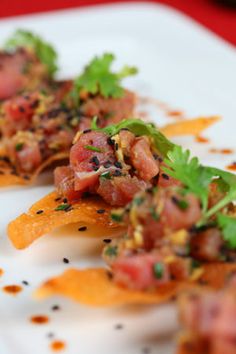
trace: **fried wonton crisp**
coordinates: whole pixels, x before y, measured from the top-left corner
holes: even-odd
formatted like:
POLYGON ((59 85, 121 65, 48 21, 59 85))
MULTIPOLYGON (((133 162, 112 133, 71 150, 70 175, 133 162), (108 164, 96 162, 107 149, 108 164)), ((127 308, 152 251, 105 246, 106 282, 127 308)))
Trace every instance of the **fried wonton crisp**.
POLYGON ((18 174, 15 168, 13 168, 5 155, 1 154, 1 151, 0 154, 0 187, 7 187, 15 185, 29 185, 33 183, 37 178, 41 172, 54 163, 54 162, 67 159, 68 157, 68 153, 64 152, 55 154, 46 160, 31 174, 18 174))
POLYGON ((182 282, 172 281, 159 287, 155 290, 149 291, 142 291, 132 290, 120 287, 114 283, 110 274, 106 269, 100 268, 93 268, 80 270, 78 269, 70 269, 58 276, 48 280, 37 290, 35 294, 37 298, 44 298, 59 295, 66 297, 83 304, 93 306, 114 306, 132 304, 157 304, 166 302, 185 290, 191 289, 200 285, 213 288, 221 288, 225 283, 226 278, 236 269, 236 265, 223 263, 213 263, 205 266, 201 276, 197 280, 189 282, 182 282))
POLYGON ((171 283, 153 292, 145 292, 121 288, 114 284, 107 271, 101 268, 92 268, 81 270, 73 269, 69 269, 57 277, 51 279, 46 282, 39 288, 35 294, 37 298, 43 298, 55 295, 61 295, 83 304, 93 306, 116 306, 130 304, 156 304, 165 302, 175 295, 179 289, 180 285, 175 283, 171 283))
POLYGON ((88 225, 97 225, 105 228, 116 229, 117 225, 110 220, 110 207, 105 202, 98 198, 94 198, 82 199, 78 202, 72 205, 66 203, 58 196, 56 192, 52 192, 37 202, 30 208, 28 212, 21 215, 11 222, 8 226, 8 235, 14 246, 18 249, 23 249, 29 246, 34 241, 41 236, 50 232, 55 228, 77 222, 82 222, 88 225))
POLYGON ((220 116, 214 116, 210 117, 201 117, 193 119, 186 120, 182 120, 169 124, 166 125, 160 129, 163 134, 169 138, 178 136, 191 135, 196 136, 200 134, 205 130, 215 123, 220 120, 220 116))

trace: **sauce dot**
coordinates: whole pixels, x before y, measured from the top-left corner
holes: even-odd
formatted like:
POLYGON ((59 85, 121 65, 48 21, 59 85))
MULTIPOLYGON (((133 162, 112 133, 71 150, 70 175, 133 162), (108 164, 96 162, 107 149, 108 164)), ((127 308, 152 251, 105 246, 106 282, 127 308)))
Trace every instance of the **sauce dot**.
POLYGON ((18 285, 8 285, 3 287, 3 291, 9 294, 14 295, 15 295, 22 291, 22 287, 18 285))
POLYGON ((169 110, 171 111, 167 111, 167 116, 175 118, 183 118, 184 115, 182 111, 174 110, 169 110))
POLYGON ((66 345, 65 344, 64 342, 59 340, 54 340, 56 341, 53 341, 50 345, 51 350, 56 351, 60 351, 64 350, 66 345))
POLYGON ((30 319, 31 322, 35 324, 39 324, 40 325, 45 324, 49 322, 49 320, 48 316, 42 315, 34 315, 36 316, 32 316, 30 319))
POLYGON ((208 151, 212 153, 225 154, 232 154, 234 151, 231 149, 226 148, 222 149, 221 149, 212 148, 208 151))
POLYGON ((0 268, 0 276, 2 276, 4 272, 2 268, 0 268))
POLYGON ((196 136, 195 139, 196 142, 201 143, 208 143, 209 141, 209 139, 202 136, 196 136))
POLYGON ((233 163, 227 166, 226 167, 227 169, 232 171, 236 171, 236 163, 233 163))

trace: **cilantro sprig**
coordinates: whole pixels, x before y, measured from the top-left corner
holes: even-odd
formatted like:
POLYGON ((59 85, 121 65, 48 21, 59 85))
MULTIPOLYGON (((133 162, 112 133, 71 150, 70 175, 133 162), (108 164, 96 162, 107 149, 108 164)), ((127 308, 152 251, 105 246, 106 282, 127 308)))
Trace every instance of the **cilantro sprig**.
POLYGON ((82 89, 94 95, 99 93, 104 97, 110 97, 117 98, 122 97, 124 93, 124 89, 121 85, 121 80, 128 76, 135 75, 138 71, 136 67, 124 66, 120 71, 116 73, 111 70, 111 66, 115 58, 114 54, 106 53, 101 56, 93 58, 91 62, 86 66, 82 74, 75 79, 74 83, 74 87, 72 93, 75 100, 82 89))
POLYGON ((137 136, 141 136, 145 135, 150 137, 155 148, 165 157, 169 151, 173 149, 175 145, 166 138, 158 129, 158 128, 151 123, 146 123, 139 119, 131 118, 133 119, 127 119, 122 121, 117 124, 113 124, 101 129, 98 128, 96 124, 96 119, 93 120, 91 127, 94 130, 102 131, 103 132, 110 136, 113 136, 119 133, 121 129, 126 129, 133 133, 133 134, 137 136))
POLYGON ((228 244, 229 248, 234 249, 236 249, 236 218, 220 213, 219 213, 217 217, 217 221, 218 225, 222 231, 224 239, 228 244))
POLYGON ((190 158, 190 151, 188 150, 184 151, 180 146, 175 146, 173 150, 168 152, 165 162, 167 166, 163 168, 166 173, 176 179, 182 182, 186 189, 191 192, 195 194, 201 200, 203 210, 206 211, 207 207, 208 199, 208 187, 210 183, 212 178, 212 174, 205 167, 201 166, 197 157, 190 158))
POLYGON ((7 40, 4 46, 5 50, 13 50, 19 47, 23 47, 30 48, 33 50, 40 61, 47 66, 48 71, 49 75, 53 76, 58 69, 57 62, 57 54, 52 45, 46 42, 39 36, 29 31, 25 30, 19 29, 7 40))
POLYGON ((190 150, 185 151, 179 146, 175 146, 173 150, 167 153, 167 157, 164 161, 167 167, 162 168, 166 173, 182 182, 186 190, 195 194, 200 200, 202 204, 203 214, 203 221, 208 219, 230 203, 236 200, 236 177, 234 174, 215 168, 201 165, 197 157, 190 158, 190 150), (208 204, 209 185, 213 181, 220 181, 225 191, 225 196, 211 208, 207 210, 208 204))

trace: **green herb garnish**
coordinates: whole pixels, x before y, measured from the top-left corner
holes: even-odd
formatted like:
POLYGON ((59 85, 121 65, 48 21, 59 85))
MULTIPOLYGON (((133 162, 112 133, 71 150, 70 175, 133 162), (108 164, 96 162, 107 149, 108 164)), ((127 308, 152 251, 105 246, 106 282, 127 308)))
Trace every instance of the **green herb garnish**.
POLYGON ((24 143, 17 143, 15 146, 15 150, 19 152, 20 151, 23 149, 24 143))
POLYGON ((167 166, 163 168, 164 172, 175 178, 183 183, 185 191, 193 193, 200 199, 202 206, 203 216, 198 224, 199 226, 205 223, 210 218, 231 202, 236 201, 236 177, 234 174, 215 168, 201 165, 197 157, 190 158, 190 154, 189 150, 185 151, 179 146, 174 146, 174 150, 167 152, 167 157, 164 161, 167 166), (215 180, 225 192, 225 196, 218 202, 212 208, 208 209, 209 184, 215 180))
POLYGON ((227 242, 230 249, 236 249, 236 218, 226 215, 219 213, 217 217, 217 221, 218 225, 222 231, 223 237, 226 242, 227 242))
POLYGON ((109 171, 104 171, 106 172, 101 173, 100 178, 104 180, 111 179, 111 175, 109 171))
POLYGON ((163 264, 158 262, 157 264, 156 262, 153 266, 153 269, 155 277, 155 278, 160 279, 163 277, 164 270, 163 268, 163 264))
POLYGON ((88 145, 84 146, 85 149, 97 152, 101 153, 103 151, 99 148, 91 145, 88 145))
POLYGON ((136 67, 132 67, 126 66, 118 72, 116 73, 111 70, 111 66, 115 58, 114 54, 106 53, 99 57, 96 57, 85 67, 84 71, 80 76, 75 79, 72 94, 74 98, 78 97, 81 90, 85 90, 89 93, 94 94, 100 94, 104 97, 109 97, 118 98, 123 96, 124 90, 121 85, 121 80, 126 77, 133 75, 135 75, 138 71, 136 67))
POLYGON ((186 200, 173 197, 172 199, 174 203, 178 206, 178 208, 182 210, 186 210, 189 206, 189 204, 186 200))
POLYGON ((149 210, 152 217, 155 221, 158 221, 159 219, 159 215, 156 211, 154 207, 150 207, 149 210))
POLYGON ((139 206, 144 202, 144 197, 135 197, 133 200, 133 204, 139 206))
POLYGON ((112 257, 116 257, 118 254, 118 247, 116 246, 108 246, 106 249, 104 254, 107 256, 112 257))
POLYGON ((113 211, 112 213, 111 211, 111 219, 116 222, 122 222, 123 220, 123 213, 121 213, 117 211, 118 212, 113 211))
POLYGON ((71 208, 71 205, 66 203, 59 205, 55 208, 55 211, 63 211, 67 210, 71 208))
POLYGON ((57 63, 57 54, 53 47, 48 43, 44 41, 41 37, 29 31, 25 30, 21 30, 19 29, 7 40, 4 46, 5 50, 12 50, 16 48, 21 47, 31 48, 35 53, 40 61, 47 66, 48 72, 52 77, 58 68, 57 63))

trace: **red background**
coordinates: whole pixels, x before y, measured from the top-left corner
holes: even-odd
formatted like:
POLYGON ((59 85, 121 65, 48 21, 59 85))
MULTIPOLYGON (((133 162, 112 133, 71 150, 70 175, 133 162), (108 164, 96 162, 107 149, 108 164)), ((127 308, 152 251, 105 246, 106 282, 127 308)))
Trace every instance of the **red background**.
MULTIPOLYGON (((157 0, 151 2, 157 2, 167 4, 180 10, 187 14, 236 46, 236 8, 225 7, 212 0, 157 0)), ((30 0, 0 0, 0 17, 5 17, 31 13, 41 12, 59 9, 90 5, 115 2, 127 2, 120 0, 111 1, 107 0, 30 0)))

